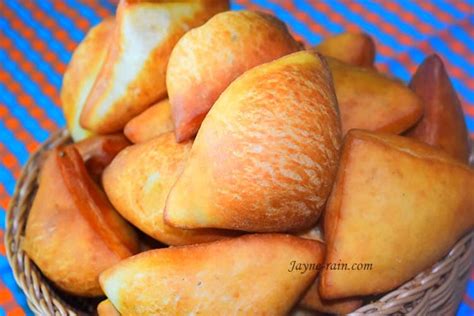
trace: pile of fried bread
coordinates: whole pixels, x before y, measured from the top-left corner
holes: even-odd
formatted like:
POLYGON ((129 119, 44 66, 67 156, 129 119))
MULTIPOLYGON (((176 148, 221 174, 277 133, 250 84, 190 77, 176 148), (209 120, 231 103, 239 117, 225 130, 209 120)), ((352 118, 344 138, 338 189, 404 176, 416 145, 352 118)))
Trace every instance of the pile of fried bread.
POLYGON ((440 57, 431 54, 419 65, 408 85, 374 67, 375 47, 372 37, 363 33, 344 33, 329 37, 316 47, 306 47, 292 37, 285 24, 270 14, 251 11, 230 11, 226 0, 170 1, 120 0, 115 17, 107 18, 91 29, 75 51, 64 75, 61 98, 68 128, 74 142, 47 152, 38 181, 38 189, 28 219, 22 248, 58 291, 81 297, 107 297, 97 306, 100 315, 285 315, 297 308, 336 314, 351 312, 377 295, 391 291, 440 260, 474 225, 474 171, 469 166, 469 139, 460 102, 440 57))

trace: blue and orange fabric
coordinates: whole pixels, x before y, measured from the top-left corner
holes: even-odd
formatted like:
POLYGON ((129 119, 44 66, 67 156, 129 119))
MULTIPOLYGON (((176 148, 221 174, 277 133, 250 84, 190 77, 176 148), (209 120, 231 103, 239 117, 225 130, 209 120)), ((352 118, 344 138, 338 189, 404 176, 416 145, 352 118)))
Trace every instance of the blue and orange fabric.
MULTIPOLYGON (((63 73, 74 49, 84 36, 89 28, 115 12, 116 0, 0 0, 0 208, 5 212, 21 169, 30 154, 54 131, 66 124, 60 108, 59 93, 63 73)), ((474 138, 474 3, 468 0, 301 0, 236 0, 232 2, 232 9, 246 9, 267 11, 274 14, 287 23, 295 37, 309 45, 315 45, 327 36, 347 30, 353 31, 362 30, 376 38, 378 53, 376 60, 379 69, 393 74, 406 81, 426 55, 436 51, 442 57, 463 103, 466 120, 470 133, 474 138)), ((0 315, 31 315, 25 297, 16 285, 5 256, 5 247, 0 243, 0 315)), ((458 311, 458 315, 474 315, 474 274, 472 274, 466 290, 465 298, 458 311)), ((0 237, 3 241, 5 217, 0 215, 0 237)))

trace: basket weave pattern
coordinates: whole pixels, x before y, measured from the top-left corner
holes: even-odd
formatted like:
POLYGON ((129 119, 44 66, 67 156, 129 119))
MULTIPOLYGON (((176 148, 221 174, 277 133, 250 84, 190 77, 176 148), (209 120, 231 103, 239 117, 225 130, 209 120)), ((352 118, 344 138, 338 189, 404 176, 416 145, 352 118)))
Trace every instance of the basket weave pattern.
MULTIPOLYGON (((37 180, 44 152, 60 145, 70 142, 70 137, 66 130, 61 130, 46 141, 36 153, 32 155, 25 166, 16 186, 7 214, 7 223, 5 239, 8 260, 12 268, 15 279, 27 297, 28 304, 33 312, 38 315, 89 315, 93 313, 94 305, 80 300, 65 296, 53 288, 21 248, 21 244, 29 211, 37 189, 37 180)), ((454 314, 461 299, 474 257, 474 232, 471 232, 456 243, 448 255, 438 262, 430 269, 420 274, 410 281, 393 291, 355 311, 352 315, 400 315, 404 314, 415 315, 450 315, 454 314)), ((470 164, 474 164, 474 154, 472 154, 470 164)))

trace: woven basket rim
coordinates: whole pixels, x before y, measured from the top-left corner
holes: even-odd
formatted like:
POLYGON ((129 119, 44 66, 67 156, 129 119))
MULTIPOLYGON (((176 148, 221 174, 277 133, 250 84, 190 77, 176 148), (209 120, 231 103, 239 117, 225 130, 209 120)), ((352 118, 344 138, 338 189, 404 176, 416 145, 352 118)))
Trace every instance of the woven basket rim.
MULTIPOLYGON (((36 192, 36 182, 43 153, 52 148, 71 142, 67 129, 61 129, 45 141, 36 152, 32 154, 23 168, 20 176, 17 181, 14 193, 8 207, 6 224, 5 241, 7 258, 12 269, 15 280, 26 296, 29 307, 36 315, 85 315, 91 313, 91 309, 87 312, 73 306, 65 301, 64 295, 54 289, 32 261, 20 247, 31 202, 36 192)), ((474 258, 474 231, 471 231, 457 242, 448 254, 431 267, 396 289, 354 311, 351 315, 369 314, 373 315, 410 314, 416 315, 431 312, 454 312, 462 297, 464 286, 469 276, 469 272, 474 258)), ((474 160, 474 152, 469 159, 472 166, 474 160)))

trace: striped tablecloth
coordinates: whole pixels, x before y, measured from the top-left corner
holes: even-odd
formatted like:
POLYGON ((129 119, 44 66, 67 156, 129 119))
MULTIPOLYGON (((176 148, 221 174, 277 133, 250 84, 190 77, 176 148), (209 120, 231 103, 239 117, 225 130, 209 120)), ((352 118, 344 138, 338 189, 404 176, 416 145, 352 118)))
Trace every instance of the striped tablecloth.
MULTIPOLYGON (((114 12, 116 5, 114 1, 100 0, 0 0, 0 207, 5 211, 14 190, 15 181, 28 157, 52 132, 65 125, 58 97, 63 73, 73 50, 90 27, 114 12)), ((442 56, 463 103, 467 124, 474 137, 474 23, 473 0, 381 0, 377 1, 335 0, 258 0, 251 1, 237 0, 232 3, 232 9, 261 10, 271 12, 287 23, 295 36, 309 45, 314 45, 326 36, 348 30, 364 30, 376 38, 378 54, 376 60, 379 69, 394 74, 407 82, 417 66, 427 54, 435 52, 442 56)), ((30 314, 23 294, 16 285, 5 257, 3 242, 0 246, 0 315, 19 315, 30 314)), ((474 315, 474 273, 466 290, 465 298, 458 311, 458 315, 474 315)), ((0 234, 3 239, 5 224, 4 216, 0 216, 0 234)))

